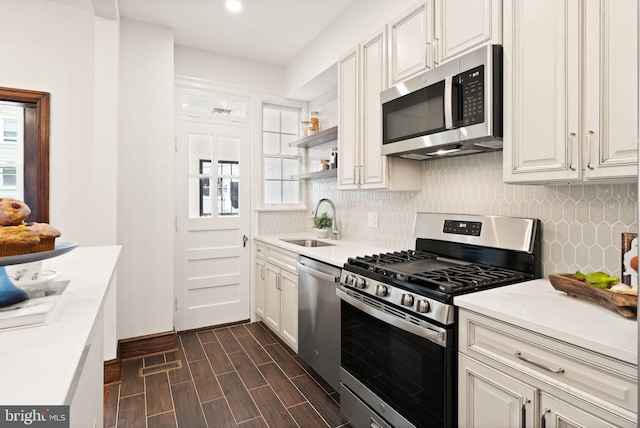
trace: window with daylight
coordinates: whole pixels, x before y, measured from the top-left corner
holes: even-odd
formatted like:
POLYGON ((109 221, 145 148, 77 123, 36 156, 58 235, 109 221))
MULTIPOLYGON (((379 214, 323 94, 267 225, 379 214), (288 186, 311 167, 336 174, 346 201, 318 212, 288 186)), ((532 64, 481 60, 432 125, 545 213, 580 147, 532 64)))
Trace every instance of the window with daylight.
POLYGON ((18 106, 8 105, 0 105, 0 197, 8 197, 20 199, 24 198, 24 189, 22 185, 22 178, 18 179, 18 167, 22 171, 23 160, 22 139, 22 132, 18 132, 22 126, 23 108, 18 106))
POLYGON ((263 105, 263 130, 262 141, 264 184, 263 200, 266 205, 300 204, 301 200, 301 187, 298 179, 294 178, 300 172, 300 156, 297 148, 289 147, 289 143, 298 139, 298 134, 300 119, 300 110, 276 105, 263 105))

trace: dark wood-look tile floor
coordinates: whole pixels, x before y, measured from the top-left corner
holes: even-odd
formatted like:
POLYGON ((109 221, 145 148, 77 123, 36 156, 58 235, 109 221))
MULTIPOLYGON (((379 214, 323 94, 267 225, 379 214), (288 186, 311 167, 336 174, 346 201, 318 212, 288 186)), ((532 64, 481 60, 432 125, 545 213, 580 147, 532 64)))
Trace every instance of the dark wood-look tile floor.
POLYGON ((250 323, 230 327, 179 334, 178 351, 157 356, 122 362, 121 383, 104 386, 105 404, 104 428, 176 428, 251 427, 351 428, 340 411, 338 394, 286 345, 261 323, 250 323), (139 377, 140 368, 181 360, 182 368, 139 377))

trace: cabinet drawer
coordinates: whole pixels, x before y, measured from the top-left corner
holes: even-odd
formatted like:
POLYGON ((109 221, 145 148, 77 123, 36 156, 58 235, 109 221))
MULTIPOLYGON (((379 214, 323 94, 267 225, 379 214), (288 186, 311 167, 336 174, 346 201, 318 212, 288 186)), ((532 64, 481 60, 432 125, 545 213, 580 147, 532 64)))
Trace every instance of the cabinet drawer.
POLYGON ((263 259, 265 258, 266 248, 266 244, 262 242, 258 241, 255 241, 255 253, 257 258, 261 258, 263 259))
POLYGON ((296 265, 298 254, 294 253, 269 245, 266 245, 266 260, 269 262, 287 270, 293 273, 297 273, 297 269, 296 265))
POLYGON ((575 395, 587 395, 589 399, 599 398, 633 412, 637 412, 637 367, 633 365, 599 354, 490 318, 467 311, 460 310, 459 348, 461 352, 485 362, 496 361, 550 385, 575 395))

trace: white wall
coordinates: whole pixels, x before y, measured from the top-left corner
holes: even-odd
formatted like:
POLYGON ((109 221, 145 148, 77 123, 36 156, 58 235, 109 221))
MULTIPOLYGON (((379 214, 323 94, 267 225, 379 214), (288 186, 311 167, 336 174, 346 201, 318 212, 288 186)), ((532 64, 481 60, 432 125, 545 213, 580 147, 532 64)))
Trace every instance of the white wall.
POLYGON ((347 51, 371 35, 380 28, 410 7, 418 2, 414 0, 358 0, 332 23, 311 43, 307 46, 285 66, 285 94, 289 96, 293 95, 310 81, 337 62, 338 58, 347 51))
POLYGON ((123 245, 118 271, 118 330, 121 339, 173 330, 173 273, 174 201, 173 183, 174 143, 173 98, 173 31, 168 28, 122 19, 120 26, 120 65, 118 171, 118 242, 123 245))
POLYGON ((175 75, 201 79, 206 81, 223 83, 230 86, 245 89, 251 89, 259 92, 278 93, 283 93, 284 83, 284 70, 279 67, 252 61, 176 45, 175 50, 175 75))
MULTIPOLYGON (((95 95, 94 124, 95 159, 91 163, 103 166, 94 170, 96 174, 96 186, 95 191, 106 201, 112 201, 108 204, 103 204, 104 213, 114 220, 117 214, 117 182, 116 178, 117 164, 118 110, 119 33, 119 21, 95 17, 95 51, 94 55, 95 69, 94 89, 95 95)), ((115 277, 106 298, 103 312, 105 316, 104 325, 104 361, 117 359, 117 282, 115 277)), ((99 242, 106 244, 116 244, 116 220, 97 229, 95 239, 99 242)))
MULTIPOLYGON (((105 189, 116 174, 110 164, 95 163, 95 159, 111 155, 115 147, 98 145, 94 139, 94 17, 92 11, 43 0, 3 0, 0 16, 0 38, 2 42, 3 61, 0 70, 0 86, 51 92, 50 175, 50 222, 62 231, 62 240, 79 242, 83 246, 112 243, 115 238, 114 231, 115 218, 112 210, 104 207, 105 189)), ((107 199, 113 192, 108 190, 107 199)))

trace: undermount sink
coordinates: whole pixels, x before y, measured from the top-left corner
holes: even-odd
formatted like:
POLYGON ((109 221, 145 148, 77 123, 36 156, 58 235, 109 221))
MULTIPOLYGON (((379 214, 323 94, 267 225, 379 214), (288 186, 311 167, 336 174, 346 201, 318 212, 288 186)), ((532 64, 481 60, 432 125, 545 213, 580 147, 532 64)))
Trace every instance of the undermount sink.
POLYGON ((333 246, 336 244, 333 244, 325 242, 312 239, 281 239, 282 241, 301 246, 306 247, 318 247, 329 246, 333 246))

